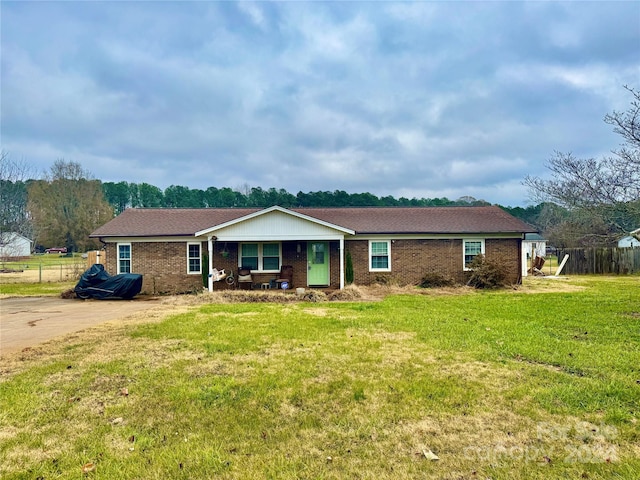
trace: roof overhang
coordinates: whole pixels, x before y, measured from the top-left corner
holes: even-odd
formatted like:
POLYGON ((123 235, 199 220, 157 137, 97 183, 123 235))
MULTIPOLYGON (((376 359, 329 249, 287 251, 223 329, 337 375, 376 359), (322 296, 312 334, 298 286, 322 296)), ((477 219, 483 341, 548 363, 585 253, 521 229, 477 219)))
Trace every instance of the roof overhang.
POLYGON ((275 206, 196 232, 194 237, 215 237, 220 241, 234 241, 305 240, 309 239, 318 240, 324 239, 328 240, 344 238, 345 235, 355 235, 355 231, 350 229, 323 221, 313 217, 278 206, 275 206))

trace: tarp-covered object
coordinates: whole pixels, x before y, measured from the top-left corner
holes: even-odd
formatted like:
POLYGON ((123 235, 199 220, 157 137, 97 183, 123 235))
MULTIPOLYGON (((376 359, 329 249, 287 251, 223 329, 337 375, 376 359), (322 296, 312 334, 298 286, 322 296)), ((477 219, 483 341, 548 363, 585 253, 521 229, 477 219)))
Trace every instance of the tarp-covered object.
POLYGON ((82 274, 80 280, 74 289, 77 297, 84 299, 90 298, 99 299, 108 299, 113 298, 130 299, 139 293, 142 287, 142 275, 129 273, 112 276, 104 270, 104 266, 100 264, 94 264, 82 274))

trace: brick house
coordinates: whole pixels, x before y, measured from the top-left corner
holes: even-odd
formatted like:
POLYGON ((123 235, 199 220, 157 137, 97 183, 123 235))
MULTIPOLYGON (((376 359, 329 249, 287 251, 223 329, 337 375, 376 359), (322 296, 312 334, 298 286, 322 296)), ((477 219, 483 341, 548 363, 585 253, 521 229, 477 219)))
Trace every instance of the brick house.
POLYGON ((502 261, 507 269, 508 281, 515 284, 521 282, 522 244, 525 233, 536 232, 533 228, 497 207, 375 207, 353 208, 285 208, 274 206, 269 208, 147 209, 128 209, 89 235, 102 241, 106 252, 106 270, 114 274, 130 272, 144 274, 143 293, 174 293, 201 290, 204 286, 211 291, 235 286, 216 281, 207 273, 216 269, 237 274, 241 266, 251 269, 253 287, 266 285, 278 276, 283 265, 293 266, 293 278, 289 287, 344 288, 347 252, 351 255, 355 284, 363 285, 391 281, 401 284, 417 284, 426 273, 440 273, 462 283, 466 280, 469 262, 478 254, 502 261))

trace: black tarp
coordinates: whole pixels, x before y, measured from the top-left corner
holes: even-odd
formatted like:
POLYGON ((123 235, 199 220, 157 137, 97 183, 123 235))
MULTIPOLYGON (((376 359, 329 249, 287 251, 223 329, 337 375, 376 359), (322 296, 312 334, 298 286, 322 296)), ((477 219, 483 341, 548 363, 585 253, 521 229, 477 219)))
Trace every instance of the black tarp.
POLYGON ((104 266, 100 264, 94 264, 87 270, 82 275, 74 291, 79 298, 109 299, 113 298, 130 299, 139 293, 142 287, 142 275, 129 273, 112 276, 104 270, 104 266))

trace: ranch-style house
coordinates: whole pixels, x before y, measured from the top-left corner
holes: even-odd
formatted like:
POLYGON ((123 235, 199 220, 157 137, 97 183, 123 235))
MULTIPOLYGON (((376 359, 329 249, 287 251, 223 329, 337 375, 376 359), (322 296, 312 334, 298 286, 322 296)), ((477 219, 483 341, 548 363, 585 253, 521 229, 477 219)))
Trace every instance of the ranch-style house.
POLYGON ((89 235, 101 241, 106 251, 106 270, 113 274, 138 273, 144 276, 142 293, 157 294, 196 291, 206 287, 209 291, 239 286, 238 282, 230 284, 209 273, 223 270, 237 279, 240 270, 250 270, 250 282, 243 284, 247 288, 344 288, 347 253, 351 257, 354 284, 365 285, 380 282, 396 282, 400 284, 416 284, 428 273, 438 273, 460 282, 466 281, 470 263, 476 255, 483 254, 488 259, 499 259, 505 266, 509 283, 520 283, 522 275, 522 244, 525 234, 536 232, 533 228, 496 206, 470 207, 388 207, 338 208, 286 208, 275 206, 267 208, 212 208, 198 209, 134 208, 128 209, 89 235), (292 273, 286 282, 276 282, 284 267, 292 273))

